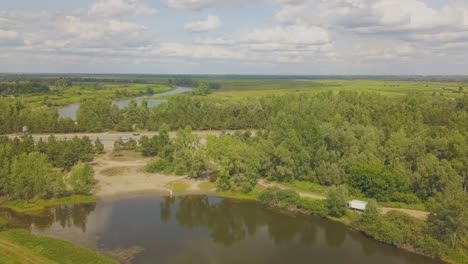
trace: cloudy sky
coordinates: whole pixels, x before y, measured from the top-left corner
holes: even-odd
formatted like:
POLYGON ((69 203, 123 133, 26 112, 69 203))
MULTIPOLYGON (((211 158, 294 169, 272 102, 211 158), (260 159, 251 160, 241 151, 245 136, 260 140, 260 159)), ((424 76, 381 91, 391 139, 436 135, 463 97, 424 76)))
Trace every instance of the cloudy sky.
POLYGON ((468 74, 468 0, 114 0, 0 0, 0 72, 121 73, 267 74, 468 74))

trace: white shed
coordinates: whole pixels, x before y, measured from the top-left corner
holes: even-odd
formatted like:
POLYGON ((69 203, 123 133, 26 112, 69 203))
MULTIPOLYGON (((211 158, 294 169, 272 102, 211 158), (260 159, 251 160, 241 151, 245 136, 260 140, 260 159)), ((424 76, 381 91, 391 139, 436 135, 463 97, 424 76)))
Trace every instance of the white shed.
POLYGON ((351 209, 363 211, 366 209, 367 203, 368 202, 357 200, 353 200, 349 202, 348 203, 348 207, 351 209))

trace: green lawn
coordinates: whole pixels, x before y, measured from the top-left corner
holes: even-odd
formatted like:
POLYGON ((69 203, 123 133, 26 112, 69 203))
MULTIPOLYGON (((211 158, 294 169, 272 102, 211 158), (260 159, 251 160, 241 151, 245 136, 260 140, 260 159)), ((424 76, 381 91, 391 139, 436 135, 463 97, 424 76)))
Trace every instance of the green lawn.
POLYGON ((118 263, 110 258, 99 254, 90 250, 79 247, 65 241, 34 235, 27 231, 20 229, 13 229, 1 232, 0 233, 0 263, 20 263, 43 264, 55 263, 66 264, 77 264, 90 263, 97 264, 118 263))

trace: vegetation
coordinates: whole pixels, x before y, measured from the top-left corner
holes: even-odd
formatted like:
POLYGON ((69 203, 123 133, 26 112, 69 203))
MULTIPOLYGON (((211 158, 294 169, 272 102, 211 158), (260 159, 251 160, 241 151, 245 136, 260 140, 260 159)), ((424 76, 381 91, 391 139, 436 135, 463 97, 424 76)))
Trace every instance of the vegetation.
POLYGON ((35 263, 39 264, 66 263, 97 263, 95 264, 102 263, 117 263, 117 262, 107 257, 83 248, 75 246, 71 243, 42 236, 37 236, 32 234, 25 230, 17 229, 12 229, 6 231, 0 232, 0 261, 3 263, 35 263))
POLYGON ((328 196, 326 201, 329 214, 330 215, 336 217, 341 217, 345 215, 347 211, 347 202, 349 201, 349 197, 347 189, 343 186, 338 186, 340 187, 334 187, 329 191, 328 196))
POLYGON ((57 140, 52 136, 45 142, 41 140, 35 143, 31 136, 21 139, 17 138, 11 139, 7 137, 0 137, 0 176, 0 195, 5 195, 8 199, 15 200, 29 200, 35 198, 47 198, 64 196, 73 193, 87 193, 92 183, 93 175, 89 173, 92 168, 89 164, 80 164, 72 170, 70 181, 66 176, 66 172, 71 169, 79 162, 84 162, 92 160, 95 154, 95 149, 88 137, 78 138, 76 137, 71 140, 57 140), (69 182, 72 187, 71 190, 66 187, 69 182))
POLYGON ((0 204, 1 207, 8 208, 16 212, 22 213, 26 212, 30 212, 39 211, 49 207, 54 207, 62 205, 83 204, 95 202, 97 198, 92 195, 69 195, 71 196, 60 197, 56 197, 48 199, 37 199, 32 201, 18 200, 12 200, 4 202, 0 204))
POLYGON ((91 190, 93 184, 94 176, 94 170, 91 164, 87 163, 79 163, 71 170, 70 177, 70 184, 74 192, 74 193, 81 194, 88 194, 91 190))
POLYGON ((175 193, 179 193, 183 192, 188 189, 188 185, 181 181, 174 181, 176 182, 172 182, 167 186, 175 193))
POLYGON ((46 93, 50 91, 49 87, 46 85, 35 82, 22 82, 8 83, 4 83, 0 82, 0 95, 10 95, 27 94, 42 93, 46 93))
MULTIPOLYGON (((167 103, 153 108, 144 103, 140 106, 134 101, 121 110, 111 104, 111 98, 133 96, 132 89, 112 89, 112 96, 83 96, 76 123, 68 119, 59 118, 56 111, 47 107, 52 101, 42 96, 43 102, 38 102, 36 95, 22 96, 21 100, 13 98, 0 98, 0 133, 18 132, 24 124, 33 132, 105 131, 109 130, 128 131, 144 129, 160 132, 155 137, 141 137, 139 142, 121 139, 114 144, 114 151, 139 150, 145 156, 154 158, 146 167, 147 171, 188 175, 193 178, 209 177, 223 194, 249 198, 258 197, 263 203, 283 207, 292 207, 328 217, 345 217, 348 194, 369 200, 369 207, 352 225, 382 242, 411 248, 438 257, 464 260, 463 254, 467 249, 467 234, 468 140, 468 98, 463 88, 467 82, 462 80, 325 80, 284 78, 280 79, 236 78, 172 78, 163 80, 169 84, 195 87, 191 95, 173 96, 167 103), (393 212, 382 216, 374 202, 431 209, 431 215, 426 223, 393 212), (325 201, 313 201, 299 198, 296 193, 278 189, 259 190, 256 185, 261 178, 279 182, 298 191, 311 191, 329 195, 325 201), (200 138, 192 134, 192 130, 244 130, 230 134, 224 133, 219 136, 208 136, 202 144, 200 138), (178 130, 176 138, 169 138, 169 130, 178 130)), ((92 172, 81 163, 90 161, 95 154, 103 151, 100 140, 94 144, 85 138, 62 142, 51 139, 35 144, 27 136, 24 140, 1 140, 0 160, 4 166, 0 167, 0 191, 13 199, 31 199, 38 196, 53 197, 68 192, 65 172, 72 170, 70 177, 78 187, 73 192, 86 192, 92 172), (26 167, 31 161, 40 164, 34 168, 26 167)), ((73 92, 78 80, 70 79, 72 83, 62 80, 50 84, 50 97, 57 88, 63 94, 73 92)), ((117 78, 104 85, 93 79, 86 83, 83 94, 92 86, 106 94, 109 90, 100 86, 123 85, 117 78)), ((142 93, 149 94, 155 91, 146 82, 149 78, 140 78, 131 83, 142 93)))

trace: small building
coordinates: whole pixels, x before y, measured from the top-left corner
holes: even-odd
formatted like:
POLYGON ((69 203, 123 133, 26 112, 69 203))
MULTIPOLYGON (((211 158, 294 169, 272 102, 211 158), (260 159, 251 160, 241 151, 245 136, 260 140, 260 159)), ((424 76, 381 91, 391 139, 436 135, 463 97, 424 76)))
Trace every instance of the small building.
POLYGON ((368 202, 357 200, 353 200, 349 202, 348 203, 348 208, 356 210, 363 211, 366 209, 367 203, 368 202))

